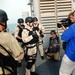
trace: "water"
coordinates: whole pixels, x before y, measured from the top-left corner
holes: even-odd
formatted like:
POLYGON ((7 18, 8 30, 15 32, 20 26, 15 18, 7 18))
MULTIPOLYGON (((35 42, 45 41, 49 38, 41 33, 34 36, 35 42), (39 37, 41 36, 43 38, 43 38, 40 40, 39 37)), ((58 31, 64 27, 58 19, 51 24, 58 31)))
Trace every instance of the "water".
POLYGON ((15 29, 15 28, 17 25, 17 23, 13 23, 15 24, 7 24, 7 30, 11 33, 13 33, 15 29))

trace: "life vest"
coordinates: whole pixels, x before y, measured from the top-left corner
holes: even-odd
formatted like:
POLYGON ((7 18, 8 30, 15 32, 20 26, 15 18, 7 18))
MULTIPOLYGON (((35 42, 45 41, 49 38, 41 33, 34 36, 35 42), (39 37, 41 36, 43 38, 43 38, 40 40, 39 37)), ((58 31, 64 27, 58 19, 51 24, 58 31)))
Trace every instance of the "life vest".
MULTIPOLYGON (((22 37, 22 32, 25 27, 21 28, 18 24, 17 28, 18 26, 19 30, 18 36, 21 37, 22 37)), ((19 41, 17 42, 22 42, 22 40, 17 38, 15 38, 19 41)))

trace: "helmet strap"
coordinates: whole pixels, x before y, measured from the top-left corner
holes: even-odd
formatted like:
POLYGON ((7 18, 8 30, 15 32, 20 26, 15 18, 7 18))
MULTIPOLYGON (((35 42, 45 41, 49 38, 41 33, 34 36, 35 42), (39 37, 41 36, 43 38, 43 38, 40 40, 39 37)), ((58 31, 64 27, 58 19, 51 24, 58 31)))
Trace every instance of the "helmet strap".
POLYGON ((4 27, 5 27, 5 30, 7 28, 7 24, 6 21, 4 26, 1 22, 0 25, 4 27))
POLYGON ((30 24, 29 22, 29 26, 32 27, 30 24))
POLYGON ((1 22, 0 25, 5 27, 5 24, 4 26, 1 22))

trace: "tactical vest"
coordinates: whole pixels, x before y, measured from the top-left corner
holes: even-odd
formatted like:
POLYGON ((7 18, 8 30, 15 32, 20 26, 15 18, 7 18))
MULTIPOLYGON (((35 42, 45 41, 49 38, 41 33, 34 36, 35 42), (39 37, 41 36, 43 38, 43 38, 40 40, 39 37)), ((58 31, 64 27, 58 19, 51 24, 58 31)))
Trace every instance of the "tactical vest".
POLYGON ((42 30, 39 29, 39 23, 38 26, 34 27, 33 25, 33 31, 37 31, 36 30, 40 32, 40 37, 42 37, 43 39, 44 35, 42 31, 42 30))
MULTIPOLYGON (((22 32, 24 28, 21 28, 18 24, 17 28, 18 26, 19 30, 18 36, 21 37, 22 37, 22 32)), ((22 42, 22 40, 17 38, 15 38, 19 41, 17 42, 22 42)))
POLYGON ((39 31, 39 27, 37 26, 38 27, 33 27, 33 31, 37 31, 35 30, 39 31))
MULTIPOLYGON (((38 42, 39 38, 37 37, 38 38, 34 38, 30 41, 26 43, 23 44, 27 45, 30 44, 34 44, 38 42)), ((29 36, 33 34, 33 31, 28 30, 30 29, 25 28, 28 32, 29 31, 28 37, 29 36)))
MULTIPOLYGON (((57 35, 56 38, 52 39, 54 38, 50 37, 50 42, 49 46, 51 46, 55 44, 59 44, 59 40, 59 37, 57 35)), ((55 49, 59 50, 60 48, 60 46, 59 45, 55 47, 57 48, 55 49)))

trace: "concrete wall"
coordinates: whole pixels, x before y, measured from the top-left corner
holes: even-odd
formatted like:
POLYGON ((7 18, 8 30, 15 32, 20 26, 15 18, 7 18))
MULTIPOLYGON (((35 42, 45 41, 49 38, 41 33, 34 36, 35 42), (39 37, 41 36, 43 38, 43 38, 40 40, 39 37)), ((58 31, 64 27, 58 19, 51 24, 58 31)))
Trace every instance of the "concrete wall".
POLYGON ((72 11, 75 10, 75 0, 72 0, 72 11))
POLYGON ((39 10, 40 10, 39 6, 41 6, 39 4, 40 0, 33 0, 33 2, 34 6, 33 4, 34 12, 34 16, 37 17, 39 22, 40 22, 40 14, 39 10))

